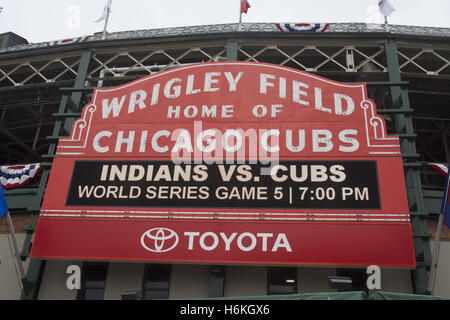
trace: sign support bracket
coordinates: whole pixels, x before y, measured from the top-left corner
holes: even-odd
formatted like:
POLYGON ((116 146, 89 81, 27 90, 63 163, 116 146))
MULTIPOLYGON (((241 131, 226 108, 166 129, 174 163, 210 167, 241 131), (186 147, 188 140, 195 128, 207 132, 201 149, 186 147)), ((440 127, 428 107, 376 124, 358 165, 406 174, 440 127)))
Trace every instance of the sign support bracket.
MULTIPOLYGON (((409 204, 417 265, 416 269, 412 271, 413 282, 415 293, 420 294, 426 294, 429 275, 429 269, 431 265, 431 252, 429 242, 431 236, 427 231, 427 220, 428 214, 424 215, 418 215, 413 213, 418 212, 425 212, 421 181, 419 171, 420 167, 414 166, 408 166, 408 162, 416 160, 413 158, 408 159, 405 155, 417 155, 415 139, 405 137, 400 139, 401 150, 404 164, 408 198, 409 204)), ((392 114, 395 129, 395 133, 405 133, 409 135, 415 134, 412 121, 412 117, 408 116, 411 109, 407 92, 407 88, 402 85, 397 49, 397 45, 393 42, 387 42, 385 45, 389 79, 394 84, 390 85, 391 108, 405 111, 404 113, 396 112, 392 114)))
MULTIPOLYGON (((86 51, 81 54, 79 66, 74 85, 74 89, 64 94, 63 93, 58 114, 68 114, 68 117, 57 117, 53 132, 53 136, 60 136, 68 133, 75 119, 69 116, 75 111, 79 111, 83 96, 84 88, 93 54, 91 51, 86 51), (78 110, 70 110, 69 105, 75 106, 78 110)), ((33 213, 30 220, 30 224, 23 229, 27 231, 22 251, 20 255, 22 262, 28 258, 31 247, 34 232, 36 228, 42 201, 50 173, 51 163, 47 163, 43 167, 43 171, 41 175, 38 191, 35 198, 35 202, 32 209, 33 213)), ((30 259, 29 265, 27 271, 26 277, 23 281, 24 285, 21 298, 25 300, 37 299, 39 284, 45 265, 45 261, 37 259, 30 259)), ((51 141, 47 156, 53 157, 56 151, 57 141, 51 141)))

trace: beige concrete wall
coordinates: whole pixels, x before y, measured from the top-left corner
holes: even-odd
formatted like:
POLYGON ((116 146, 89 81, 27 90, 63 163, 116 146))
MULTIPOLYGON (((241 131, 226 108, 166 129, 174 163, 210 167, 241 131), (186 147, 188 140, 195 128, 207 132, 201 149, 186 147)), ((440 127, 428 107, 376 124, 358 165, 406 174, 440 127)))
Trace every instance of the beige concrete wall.
MULTIPOLYGON (((170 299, 206 298, 209 294, 210 272, 210 266, 200 265, 173 265, 170 286, 170 299)), ((226 266, 224 293, 225 297, 258 296, 267 294, 267 267, 239 266, 226 266)), ((127 290, 137 290, 141 289, 145 264, 110 263, 109 267, 104 299, 120 300, 123 292, 127 290)), ((64 262, 48 261, 43 277, 39 299, 76 299, 76 291, 71 291, 66 288, 66 267, 72 263, 64 262)), ((336 268, 309 268, 299 267, 297 274, 297 293, 333 292, 337 291, 328 287, 328 276, 336 275, 336 268)), ((382 269, 381 278, 382 291, 402 293, 412 293, 412 286, 410 270, 382 269)), ((442 291, 450 287, 450 278, 440 275, 437 295, 447 296, 442 291)), ((450 252, 450 248, 444 251, 450 252)))
MULTIPOLYGON (((16 300, 20 299, 21 293, 21 285, 19 273, 17 266, 16 260, 13 254, 12 247, 13 249, 11 238, 6 234, 0 234, 0 300, 16 300)), ((25 237, 25 234, 16 234, 16 238, 18 243, 19 250, 23 249, 22 248, 25 237)), ((25 273, 28 262, 24 264, 25 273)))
POLYGON ((142 286, 143 276, 145 264, 137 263, 110 263, 108 268, 108 272, 105 291, 104 300, 121 300, 121 296, 125 291, 130 290, 141 290, 142 286))
MULTIPOLYGON (((390 292, 397 293, 405 293, 409 294, 413 293, 413 287, 411 274, 411 270, 386 269, 382 268, 381 271, 381 287, 380 291, 390 292)), ((372 291, 369 292, 372 293, 372 291)))
POLYGON ((201 298, 207 298, 209 294, 210 266, 202 265, 180 265, 174 264, 172 267, 169 294, 170 299, 178 299, 201 298))
MULTIPOLYGON (((204 265, 180 265, 174 264, 172 270, 170 289, 170 299, 206 298, 209 294, 210 272, 210 266, 204 265)), ((239 266, 226 266, 224 294, 229 297, 267 295, 267 267, 239 266)), ((127 290, 141 289, 144 270, 144 264, 122 263, 110 263, 105 292, 105 299, 121 299, 120 295, 127 290)), ((39 299, 76 299, 77 290, 68 290, 66 285, 67 277, 66 270, 68 266, 76 263, 64 261, 47 261, 40 288, 39 299)), ((0 235, 0 299, 20 299, 20 288, 14 265, 14 259, 9 247, 7 235, 0 235)), ((335 290, 328 288, 327 277, 336 274, 334 268, 308 268, 298 267, 297 288, 298 293, 321 292, 330 292, 335 290)), ((413 289, 410 270, 382 269, 381 280, 382 291, 405 293, 412 293, 413 289)), ((441 245, 435 291, 436 296, 450 297, 450 275, 447 271, 450 267, 450 242, 444 240, 441 245)), ((18 238, 20 248, 24 239, 24 235, 19 233, 18 238)))
POLYGON ((336 292, 336 290, 328 287, 328 276, 336 276, 336 269, 332 268, 315 268, 309 267, 307 268, 303 267, 299 267, 297 273, 297 292, 300 293, 330 292, 336 292))
POLYGON ((254 296, 267 295, 267 267, 239 266, 226 266, 224 292, 225 297, 254 296))
POLYGON ((67 280, 70 275, 66 273, 67 269, 70 265, 77 265, 81 268, 82 263, 80 261, 79 263, 71 261, 60 261, 50 260, 46 262, 38 298, 40 300, 75 300, 77 296, 77 290, 69 290, 67 287, 67 280))

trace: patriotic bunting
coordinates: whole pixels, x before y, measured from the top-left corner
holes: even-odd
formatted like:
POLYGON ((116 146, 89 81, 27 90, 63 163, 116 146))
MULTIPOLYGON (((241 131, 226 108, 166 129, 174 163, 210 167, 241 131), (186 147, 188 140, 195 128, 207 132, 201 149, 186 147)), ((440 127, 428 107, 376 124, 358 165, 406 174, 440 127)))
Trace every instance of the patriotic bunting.
POLYGON ((324 23, 310 24, 306 23, 290 24, 283 24, 277 23, 276 25, 281 31, 286 32, 323 32, 328 28, 330 24, 328 23, 324 23))
POLYGON ((47 42, 46 43, 47 46, 52 46, 70 44, 84 42, 88 40, 89 38, 89 36, 84 36, 82 37, 72 38, 60 40, 47 42))
POLYGON ((31 165, 9 166, 0 166, 0 180, 2 187, 6 190, 14 188, 21 187, 29 183, 33 179, 42 171, 42 167, 38 164, 29 164, 31 165))

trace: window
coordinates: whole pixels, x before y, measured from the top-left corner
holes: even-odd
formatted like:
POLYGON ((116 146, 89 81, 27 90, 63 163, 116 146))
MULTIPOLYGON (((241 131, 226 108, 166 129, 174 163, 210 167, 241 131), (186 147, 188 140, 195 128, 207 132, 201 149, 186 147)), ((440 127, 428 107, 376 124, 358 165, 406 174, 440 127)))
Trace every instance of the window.
POLYGON ((79 300, 103 300, 106 283, 108 264, 106 263, 84 263, 83 266, 81 284, 81 290, 79 290, 78 297, 79 300))
POLYGON ((170 276, 171 274, 171 265, 158 265, 150 264, 146 266, 144 274, 143 293, 143 300, 162 299, 169 299, 170 276))
POLYGON ((272 267, 268 268, 268 295, 272 295, 293 294, 297 293, 297 268, 272 267))
POLYGON ((344 277, 348 277, 352 279, 352 287, 351 291, 363 291, 367 292, 367 288, 366 283, 367 277, 366 270, 364 269, 337 269, 337 276, 344 277))

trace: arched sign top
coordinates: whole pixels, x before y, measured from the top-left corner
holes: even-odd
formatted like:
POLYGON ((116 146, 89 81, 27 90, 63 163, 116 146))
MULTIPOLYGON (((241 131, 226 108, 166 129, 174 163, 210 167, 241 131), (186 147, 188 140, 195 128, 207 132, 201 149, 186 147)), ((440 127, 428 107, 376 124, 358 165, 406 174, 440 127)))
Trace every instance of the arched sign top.
POLYGON ((111 123, 124 120, 137 121, 158 122, 176 118, 178 122, 189 122, 193 120, 228 122, 275 121, 303 121, 320 117, 322 121, 331 121, 335 118, 345 117, 350 121, 362 121, 360 109, 366 101, 374 103, 368 100, 364 83, 354 84, 342 83, 294 69, 265 63, 243 62, 218 62, 189 65, 180 67, 143 78, 121 86, 105 89, 96 87, 91 103, 99 109, 93 121, 106 120, 111 123), (276 116, 252 119, 246 110, 251 111, 257 104, 272 105, 282 105, 285 109, 276 116), (229 106, 227 111, 217 114, 197 112, 194 110, 210 109, 214 106, 221 110, 224 105, 229 106), (179 117, 175 111, 177 106, 181 106, 179 117), (191 105, 186 112, 181 112, 191 105), (171 110, 165 110, 168 106, 171 110))
MULTIPOLYGON (((175 147, 167 144, 167 139, 177 141, 178 136, 171 131, 171 127, 188 131, 191 138, 197 131, 225 135, 224 128, 246 131, 251 130, 267 130, 284 140, 302 139, 304 134, 311 146, 317 139, 336 140, 340 145, 335 148, 326 148, 316 152, 310 148, 280 148, 281 156, 333 155, 347 156, 348 154, 366 156, 376 154, 381 156, 399 154, 399 145, 397 137, 387 137, 385 120, 377 115, 375 105, 367 96, 365 83, 353 84, 341 83, 294 69, 270 64, 247 62, 218 62, 184 66, 149 76, 121 86, 110 88, 96 88, 91 102, 84 108, 82 118, 75 122, 69 139, 61 139, 57 153, 62 156, 71 154, 67 149, 76 150, 86 155, 113 155, 123 150, 117 143, 117 135, 111 128, 121 132, 119 140, 132 135, 134 146, 126 151, 137 156, 143 155, 173 157, 169 154, 175 147), (124 124, 130 125, 128 131, 120 130, 124 124), (152 146, 146 147, 147 139, 153 140, 152 146)), ((196 151, 195 143, 191 141, 191 150, 196 151)))

